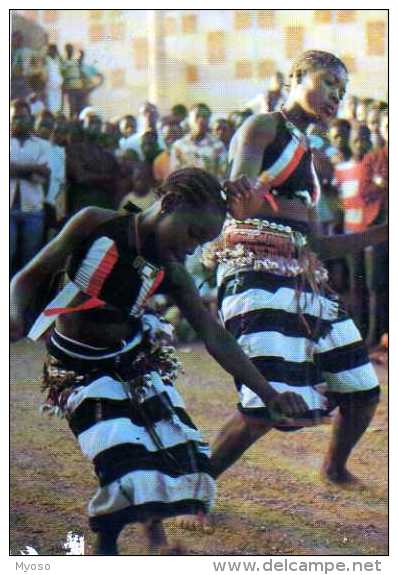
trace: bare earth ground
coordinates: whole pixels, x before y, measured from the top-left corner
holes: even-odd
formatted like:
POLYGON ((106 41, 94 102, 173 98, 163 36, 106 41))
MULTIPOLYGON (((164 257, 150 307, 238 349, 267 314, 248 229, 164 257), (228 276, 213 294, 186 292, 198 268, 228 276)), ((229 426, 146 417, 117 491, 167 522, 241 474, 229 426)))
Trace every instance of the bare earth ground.
MULTIPOLYGON (((388 555, 387 513, 388 443, 387 414, 387 375, 385 369, 378 367, 383 393, 382 400, 375 418, 353 455, 350 469, 363 480, 360 489, 343 489, 324 483, 319 479, 318 472, 331 430, 329 426, 322 426, 293 433, 272 432, 256 443, 244 457, 221 477, 218 483, 218 496, 213 516, 217 525, 214 535, 198 535, 178 529, 172 520, 165 522, 171 540, 181 541, 189 555, 388 555)), ((84 532, 87 554, 93 554, 93 537, 87 525, 86 504, 96 488, 96 481, 89 463, 84 460, 65 421, 39 415, 41 398, 39 380, 44 352, 42 346, 24 341, 11 346, 11 514, 10 553, 17 554, 29 544, 41 555, 65 555, 62 545, 68 531, 84 532)), ((231 378, 212 361, 199 344, 179 351, 187 372, 180 376, 178 385, 194 420, 211 443, 224 421, 233 411, 237 400, 231 378)), ((147 555, 140 527, 128 526, 120 538, 121 554, 147 555)))

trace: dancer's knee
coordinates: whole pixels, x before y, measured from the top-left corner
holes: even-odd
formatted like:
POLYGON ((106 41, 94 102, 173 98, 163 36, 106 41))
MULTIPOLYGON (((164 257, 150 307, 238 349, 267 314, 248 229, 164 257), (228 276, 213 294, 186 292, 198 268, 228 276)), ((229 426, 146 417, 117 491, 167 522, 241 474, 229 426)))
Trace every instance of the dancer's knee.
POLYGON ((377 406, 380 400, 380 385, 369 390, 359 391, 348 393, 340 393, 334 392, 328 393, 328 397, 339 407, 340 411, 343 415, 354 410, 362 410, 377 406))

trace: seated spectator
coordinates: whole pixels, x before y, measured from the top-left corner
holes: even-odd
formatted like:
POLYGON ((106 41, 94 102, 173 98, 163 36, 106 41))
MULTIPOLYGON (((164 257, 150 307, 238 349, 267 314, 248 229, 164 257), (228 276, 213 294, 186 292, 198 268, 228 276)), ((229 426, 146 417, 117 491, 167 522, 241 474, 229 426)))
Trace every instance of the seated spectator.
POLYGON ((11 104, 10 178, 10 245, 11 271, 12 275, 21 267, 27 264, 40 249, 43 245, 45 216, 44 211, 45 186, 50 175, 47 143, 33 134, 34 119, 32 115, 28 104, 22 100, 15 100, 11 104))
POLYGON ((202 168, 220 179, 224 178, 226 174, 227 162, 227 153, 224 144, 219 140, 210 134, 209 129, 211 114, 210 108, 206 104, 200 103, 192 107, 189 115, 190 133, 178 140, 172 145, 170 162, 172 171, 176 169, 191 166, 202 168))

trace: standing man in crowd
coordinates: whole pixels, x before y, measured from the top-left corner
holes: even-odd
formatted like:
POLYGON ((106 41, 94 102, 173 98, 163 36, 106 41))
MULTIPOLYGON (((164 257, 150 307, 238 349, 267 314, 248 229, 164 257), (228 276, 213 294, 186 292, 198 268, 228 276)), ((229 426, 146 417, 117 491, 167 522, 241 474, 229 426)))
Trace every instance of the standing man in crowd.
POLYGON ((211 135, 209 129, 211 114, 210 108, 205 103, 198 103, 191 108, 189 116, 190 133, 175 142, 171 149, 171 166, 172 170, 185 167, 192 166, 204 169, 221 180, 225 177, 227 165, 227 153, 224 144, 217 138, 211 135))
POLYGON ((45 219, 44 209, 45 187, 50 175, 48 153, 48 143, 33 134, 34 119, 31 113, 29 105, 23 100, 17 100, 11 103, 10 182, 10 206, 11 210, 10 225, 10 245, 11 271, 12 275, 21 267, 27 264, 40 249, 43 242, 45 219))
POLYGON ((137 153, 139 160, 144 161, 145 157, 144 151, 142 145, 149 138, 157 144, 159 151, 165 150, 165 143, 158 129, 158 125, 159 113, 157 107, 153 104, 147 101, 142 106, 140 110, 140 122, 142 127, 137 133, 130 136, 127 143, 125 141, 124 150, 131 149, 137 153))
POLYGON ((63 85, 63 91, 68 100, 69 108, 69 116, 73 119, 77 117, 82 109, 81 102, 81 92, 83 85, 83 81, 78 60, 74 57, 74 49, 73 45, 69 43, 65 45, 65 51, 66 57, 63 62, 63 67, 62 72, 64 80, 63 85))
MULTIPOLYGON (((335 167, 334 184, 337 188, 342 214, 344 233, 353 233, 362 231, 367 228, 364 222, 363 202, 359 192, 359 181, 361 169, 361 162, 366 153, 371 149, 370 132, 367 126, 363 124, 358 124, 351 129, 350 143, 351 157, 348 161, 339 162, 335 167)), ((348 266, 350 291, 349 302, 350 311, 363 336, 366 332, 365 317, 365 275, 364 252, 360 251, 347 256, 346 261, 348 266)))
POLYGON ((63 82, 62 69, 62 61, 55 44, 49 44, 47 52, 46 61, 47 81, 46 85, 47 99, 47 109, 54 114, 62 111, 62 86, 63 82))

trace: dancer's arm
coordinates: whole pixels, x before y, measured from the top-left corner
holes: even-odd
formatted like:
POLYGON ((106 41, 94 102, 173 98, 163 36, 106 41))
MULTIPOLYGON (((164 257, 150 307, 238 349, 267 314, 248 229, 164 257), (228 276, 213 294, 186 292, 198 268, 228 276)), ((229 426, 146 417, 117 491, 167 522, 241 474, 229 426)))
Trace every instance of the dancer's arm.
POLYGON ((279 394, 268 384, 264 377, 247 357, 231 334, 222 327, 207 310, 202 301, 192 279, 181 264, 171 264, 165 269, 170 287, 170 293, 183 314, 204 342, 207 350, 221 366, 235 378, 254 391, 270 407, 280 411, 287 416, 297 416, 308 410, 306 403, 299 395, 290 392, 279 394))
POLYGON ((57 236, 50 242, 19 272, 12 279, 10 287, 10 337, 12 342, 24 337, 26 331, 25 318, 26 312, 36 299, 39 290, 50 284, 52 278, 56 272, 62 269, 68 256, 77 245, 85 238, 101 223, 118 215, 113 211, 90 207, 82 210, 73 217, 69 221, 57 236))
POLYGON ((230 181, 225 183, 225 190, 228 196, 229 211, 236 219, 244 219, 255 216, 264 204, 264 190, 262 186, 256 187, 256 182, 261 170, 264 151, 274 139, 276 134, 276 120, 272 114, 260 114, 247 119, 234 138, 230 152, 230 162, 232 162, 230 181))
POLYGON ((310 243, 313 250, 318 254, 320 258, 325 260, 329 259, 345 257, 349 254, 361 251, 368 246, 374 246, 388 241, 388 224, 380 224, 369 228, 361 232, 331 236, 319 236, 313 233, 310 238, 310 243))

